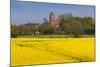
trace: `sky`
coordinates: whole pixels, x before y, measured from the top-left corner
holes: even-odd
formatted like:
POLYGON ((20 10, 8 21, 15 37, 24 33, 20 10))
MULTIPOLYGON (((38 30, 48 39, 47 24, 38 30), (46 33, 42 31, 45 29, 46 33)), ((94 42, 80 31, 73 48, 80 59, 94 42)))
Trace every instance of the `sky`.
POLYGON ((51 3, 47 3, 33 2, 29 2, 23 1, 25 2, 19 1, 11 0, 11 23, 17 24, 32 23, 39 23, 37 22, 41 23, 43 20, 43 18, 47 18, 47 20, 51 11, 54 11, 57 16, 62 15, 60 14, 72 13, 72 15, 81 17, 90 16, 94 18, 95 16, 95 6, 85 5, 81 5, 67 4, 59 4, 55 3, 57 4, 51 3))

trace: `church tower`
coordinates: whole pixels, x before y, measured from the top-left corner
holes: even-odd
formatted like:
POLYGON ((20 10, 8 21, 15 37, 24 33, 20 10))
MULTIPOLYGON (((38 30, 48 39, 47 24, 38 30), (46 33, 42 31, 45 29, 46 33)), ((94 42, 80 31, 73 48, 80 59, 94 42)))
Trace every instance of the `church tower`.
POLYGON ((59 17, 58 19, 53 11, 52 11, 49 16, 49 21, 51 24, 53 26, 57 28, 60 26, 60 22, 59 17))
POLYGON ((55 21, 55 15, 53 11, 52 11, 49 16, 49 21, 51 24, 54 19, 55 21))

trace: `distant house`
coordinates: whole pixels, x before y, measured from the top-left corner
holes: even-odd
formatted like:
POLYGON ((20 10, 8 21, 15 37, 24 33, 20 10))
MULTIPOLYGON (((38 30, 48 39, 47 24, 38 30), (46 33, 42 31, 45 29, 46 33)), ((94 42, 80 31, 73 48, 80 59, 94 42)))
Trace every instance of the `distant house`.
POLYGON ((32 32, 32 35, 39 35, 41 33, 38 31, 34 31, 36 32, 32 32))
POLYGON ((35 35, 39 35, 40 33, 41 32, 37 31, 36 30, 35 35))

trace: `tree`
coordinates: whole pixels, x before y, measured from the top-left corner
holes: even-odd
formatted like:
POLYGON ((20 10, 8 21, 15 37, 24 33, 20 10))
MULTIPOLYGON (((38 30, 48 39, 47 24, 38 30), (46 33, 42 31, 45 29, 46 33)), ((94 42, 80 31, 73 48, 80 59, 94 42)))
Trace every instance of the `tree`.
POLYGON ((42 34, 53 34, 54 30, 54 27, 49 23, 42 23, 41 26, 40 24, 38 29, 41 33, 42 31, 42 34))
POLYGON ((61 25, 57 28, 52 26, 51 23, 50 24, 46 18, 43 19, 43 22, 39 23, 36 22, 32 23, 21 24, 19 25, 11 24, 11 36, 14 37, 26 35, 31 35, 37 31, 41 33, 38 35, 43 34, 44 35, 57 34, 68 35, 66 34, 70 35, 70 34, 75 36, 73 37, 79 37, 79 35, 83 35, 86 34, 90 35, 93 34, 94 36, 95 32, 95 23, 94 18, 90 17, 81 17, 73 16, 73 15, 69 13, 70 14, 63 14, 59 16, 60 24, 61 25))
POLYGON ((16 38, 18 36, 17 31, 17 26, 15 24, 11 24, 11 37, 16 38))
POLYGON ((84 33, 87 34, 95 34, 95 23, 93 18, 91 17, 83 17, 83 23, 82 24, 84 28, 84 33))

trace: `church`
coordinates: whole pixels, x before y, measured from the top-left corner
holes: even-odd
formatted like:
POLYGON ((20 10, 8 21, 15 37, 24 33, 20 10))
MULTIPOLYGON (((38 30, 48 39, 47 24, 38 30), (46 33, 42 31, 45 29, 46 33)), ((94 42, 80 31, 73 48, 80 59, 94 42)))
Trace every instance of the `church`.
POLYGON ((60 26, 60 22, 59 18, 55 15, 54 11, 50 11, 52 12, 49 14, 49 21, 51 24, 53 26, 57 28, 60 26))

